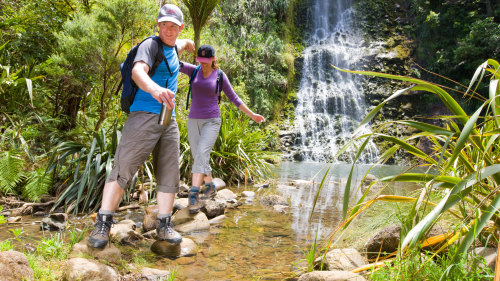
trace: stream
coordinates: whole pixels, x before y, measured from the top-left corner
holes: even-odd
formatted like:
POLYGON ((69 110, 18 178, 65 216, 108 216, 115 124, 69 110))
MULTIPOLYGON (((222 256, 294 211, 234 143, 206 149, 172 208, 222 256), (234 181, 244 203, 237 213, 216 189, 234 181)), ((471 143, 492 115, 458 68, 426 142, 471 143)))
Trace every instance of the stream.
MULTIPOLYGON (((272 185, 268 188, 247 187, 229 188, 238 194, 245 190, 255 191, 257 195, 254 201, 245 201, 238 209, 226 209, 226 219, 220 224, 211 227, 210 231, 186 235, 198 244, 198 253, 194 256, 175 259, 160 257, 152 253, 149 248, 153 241, 143 242, 140 246, 140 254, 157 269, 177 270, 177 280, 281 280, 291 276, 298 269, 293 265, 306 257, 303 251, 307 251, 317 232, 318 238, 325 238, 341 219, 343 191, 351 165, 343 164, 336 164, 331 167, 329 175, 318 199, 311 221, 309 217, 317 190, 317 183, 321 181, 322 175, 328 166, 320 163, 294 162, 284 162, 275 172, 278 183, 276 188, 272 185), (278 213, 269 207, 262 206, 258 201, 264 194, 281 194, 289 198, 290 208, 287 214, 278 213), (315 185, 309 184, 315 175, 315 185), (300 180, 299 184, 291 185, 295 180, 300 180)), ((24 217, 21 224, 0 224, 0 239, 3 240, 13 236, 7 230, 13 228, 22 228, 24 232, 22 236, 23 241, 36 245, 36 241, 50 234, 40 231, 39 224, 40 217, 24 217)), ((399 173, 406 168, 398 166, 377 166, 369 172, 379 178, 399 173)), ((353 173, 354 183, 358 184, 370 166, 366 165, 356 165, 353 173)), ((135 210, 120 212, 119 219, 129 218, 138 221, 142 221, 142 213, 135 210)), ((390 193, 404 194, 407 190, 413 188, 406 185, 395 185, 388 189, 390 193)), ((81 218, 70 218, 70 224, 78 226, 89 222, 88 215, 81 218)), ((352 198, 359 198, 360 194, 358 191, 352 198)))

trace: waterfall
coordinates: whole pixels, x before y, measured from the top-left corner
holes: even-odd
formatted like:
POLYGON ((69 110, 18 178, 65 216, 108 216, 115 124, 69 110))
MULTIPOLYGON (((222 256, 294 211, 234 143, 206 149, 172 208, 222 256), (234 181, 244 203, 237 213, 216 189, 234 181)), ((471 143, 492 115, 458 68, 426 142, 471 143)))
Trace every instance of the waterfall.
MULTIPOLYGON (((311 22, 312 26, 311 35, 306 42, 306 48, 303 53, 303 63, 302 76, 297 96, 295 127, 296 135, 294 149, 296 150, 294 158, 300 160, 321 162, 330 160, 351 137, 353 132, 367 112, 364 100, 364 94, 361 84, 361 77, 336 70, 330 65, 337 66, 344 69, 360 69, 359 63, 367 52, 366 42, 356 27, 354 9, 352 5, 353 0, 315 0, 312 9, 312 15, 311 22)), ((365 163, 372 162, 378 152, 374 144, 369 142, 359 161, 365 163)), ((354 159, 355 147, 341 159, 349 162, 354 159)), ((369 128, 362 128, 361 132, 368 133, 369 128)))

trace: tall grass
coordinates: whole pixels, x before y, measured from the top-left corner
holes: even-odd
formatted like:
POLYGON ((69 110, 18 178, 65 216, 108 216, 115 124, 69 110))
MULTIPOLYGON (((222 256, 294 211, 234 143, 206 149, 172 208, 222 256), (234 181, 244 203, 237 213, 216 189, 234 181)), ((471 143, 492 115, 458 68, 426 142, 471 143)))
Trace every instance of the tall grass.
MULTIPOLYGON (((446 271, 452 276, 466 255, 473 242, 479 235, 488 222, 494 223, 496 229, 500 229, 500 218, 497 210, 500 206, 500 90, 499 84, 500 74, 500 64, 495 60, 489 59, 478 67, 463 97, 480 99, 483 103, 469 116, 454 98, 441 86, 419 79, 373 72, 336 69, 346 72, 392 79, 409 82, 415 85, 398 91, 372 110, 362 121, 360 126, 368 124, 389 101, 400 97, 410 91, 434 93, 453 114, 449 116, 440 116, 447 122, 442 126, 435 126, 419 121, 403 120, 385 123, 373 128, 373 133, 362 135, 354 133, 353 141, 349 142, 346 147, 353 145, 354 140, 367 140, 371 138, 379 137, 391 143, 392 147, 382 153, 376 164, 384 163, 400 149, 415 156, 421 166, 429 168, 426 173, 405 172, 399 175, 382 178, 380 182, 391 182, 395 181, 420 183, 423 187, 416 198, 404 198, 412 207, 403 220, 400 249, 400 261, 408 253, 419 250, 426 234, 434 224, 439 223, 444 213, 453 210, 458 210, 453 213, 460 218, 460 223, 454 226, 455 231, 448 236, 448 242, 438 250, 435 254, 443 251, 451 245, 455 245, 448 255, 450 259, 446 263, 452 267, 446 271), (408 137, 400 138, 380 133, 384 127, 393 123, 401 124, 419 131, 408 137), (427 154, 412 144, 411 140, 419 140, 425 138, 432 142, 432 152, 427 154), (442 199, 434 206, 424 203, 433 193, 443 193, 442 199), (478 92, 485 79, 488 79, 488 99, 484 99, 478 92), (430 213, 424 209, 431 208, 430 213)), ((347 226, 356 216, 382 197, 366 201, 368 189, 357 202, 349 202, 349 192, 354 189, 351 185, 351 174, 345 187, 344 214, 344 222, 332 235, 332 242, 338 230, 347 226)), ((400 200, 392 197, 384 200, 400 200)))

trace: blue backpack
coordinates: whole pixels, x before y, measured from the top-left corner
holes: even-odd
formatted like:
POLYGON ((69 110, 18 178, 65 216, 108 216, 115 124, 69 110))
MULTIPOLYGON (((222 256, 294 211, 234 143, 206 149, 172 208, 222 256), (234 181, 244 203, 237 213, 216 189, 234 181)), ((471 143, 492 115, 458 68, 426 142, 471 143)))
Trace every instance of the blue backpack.
MULTIPOLYGON (((135 96, 138 90, 138 86, 136 84, 132 79, 132 69, 134 64, 134 60, 136 56, 139 46, 145 41, 151 38, 158 44, 157 53, 155 56, 155 61, 148 74, 151 78, 154 75, 155 71, 161 62, 164 61, 171 75, 172 75, 167 61, 164 56, 163 49, 163 44, 159 36, 150 36, 145 39, 132 48, 129 52, 124 62, 120 65, 121 75, 122 78, 115 94, 118 94, 123 85, 123 87, 120 101, 122 110, 126 112, 126 113, 130 113, 130 108, 135 98, 135 96)), ((175 46, 175 50, 177 54, 177 46, 175 46)))
MULTIPOLYGON (((190 84, 187 98, 186 109, 187 111, 189 108, 189 102, 190 96, 192 99, 192 83, 197 73, 200 69, 202 65, 198 65, 194 70, 191 76, 190 75, 189 86, 190 84)), ((223 71, 220 69, 218 69, 218 74, 216 84, 216 92, 218 95, 218 103, 220 104, 221 99, 221 95, 220 94, 222 90, 223 83, 223 79, 222 75, 223 71)))

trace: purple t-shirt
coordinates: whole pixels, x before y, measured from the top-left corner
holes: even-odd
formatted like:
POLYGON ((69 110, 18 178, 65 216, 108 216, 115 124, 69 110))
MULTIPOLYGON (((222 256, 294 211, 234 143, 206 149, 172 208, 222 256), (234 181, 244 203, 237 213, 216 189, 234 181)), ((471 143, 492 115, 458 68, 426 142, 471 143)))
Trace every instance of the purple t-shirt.
MULTIPOLYGON (((220 117, 220 111, 218 105, 218 95, 216 92, 216 84, 218 72, 215 68, 208 78, 203 78, 201 67, 192 81, 192 98, 190 110, 188 118, 197 119, 207 119, 220 117)), ((234 92, 226 75, 223 72, 223 85, 222 90, 224 93, 233 104, 238 107, 243 103, 236 93, 234 92)), ((180 68, 180 72, 186 74, 190 77, 197 66, 184 62, 182 67, 180 68)))

